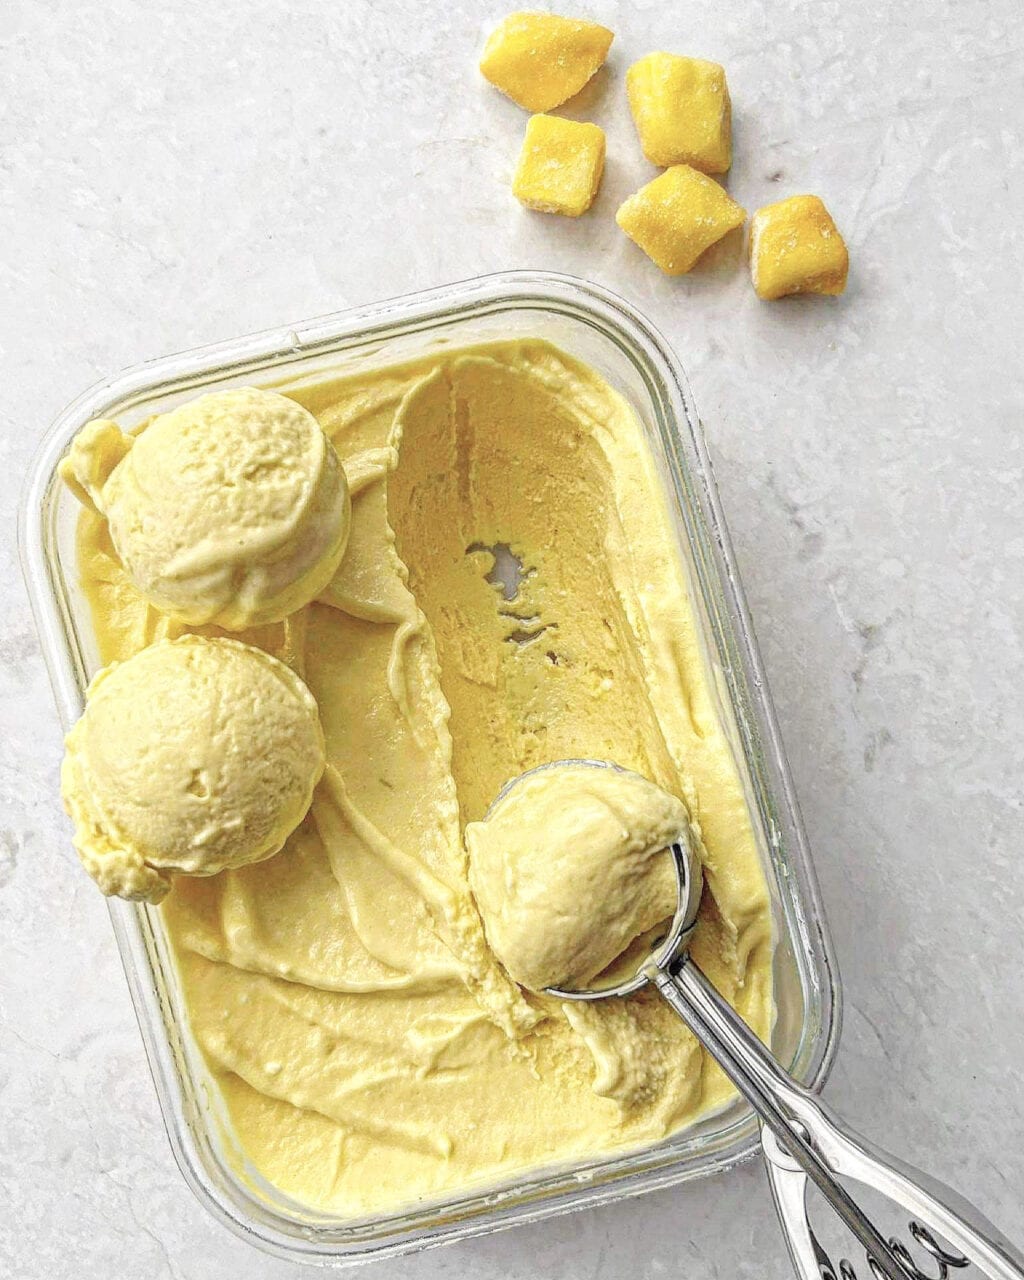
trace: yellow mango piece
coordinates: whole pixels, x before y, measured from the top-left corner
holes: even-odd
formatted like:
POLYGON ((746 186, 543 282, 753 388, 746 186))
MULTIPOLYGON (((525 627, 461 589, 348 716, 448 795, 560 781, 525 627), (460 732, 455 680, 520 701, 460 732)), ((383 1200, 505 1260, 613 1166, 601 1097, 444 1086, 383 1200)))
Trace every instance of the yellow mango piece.
POLYGON ((824 203, 817 196, 799 195, 762 207, 752 218, 749 250, 752 279, 756 294, 765 301, 789 295, 807 293, 838 295, 846 288, 849 260, 847 247, 824 203))
POLYGON ((690 271, 702 254, 731 230, 743 224, 747 214, 717 182, 690 166, 677 165, 670 168, 629 197, 620 207, 616 215, 617 225, 668 275, 679 275, 690 271))
POLYGON ((655 51, 634 63, 627 72, 627 95, 643 153, 650 162, 663 167, 687 164, 706 173, 725 173, 731 165, 731 103, 723 67, 714 62, 655 51))
POLYGON ((536 12, 516 12, 502 20, 487 39, 479 66, 485 78, 519 105, 532 112, 545 112, 560 105, 580 91, 604 62, 613 39, 613 32, 599 24, 536 12))
POLYGON ((589 209, 600 185, 605 159, 605 133, 598 125, 539 114, 529 120, 512 187, 514 195, 527 207, 542 212, 578 217, 589 209))

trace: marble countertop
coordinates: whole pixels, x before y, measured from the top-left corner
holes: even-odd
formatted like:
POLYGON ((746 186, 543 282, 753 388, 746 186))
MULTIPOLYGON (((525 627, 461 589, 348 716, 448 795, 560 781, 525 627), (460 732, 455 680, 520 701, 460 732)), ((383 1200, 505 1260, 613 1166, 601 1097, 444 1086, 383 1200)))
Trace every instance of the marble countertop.
MULTIPOLYGON (((1021 273, 1024 269, 1021 20, 1017 0, 726 1, 702 8, 596 0, 577 6, 618 32, 609 67, 571 110, 608 128, 608 171, 595 209, 579 223, 522 211, 508 187, 526 116, 478 79, 474 59, 486 26, 506 11, 492 0, 219 0, 5 0, 0 9, 0 354, 0 590, 0 1274, 13 1280, 293 1278, 302 1269, 255 1253, 206 1216, 177 1173, 163 1130, 103 901, 76 865, 57 798, 60 734, 14 550, 13 514, 25 469, 49 420, 92 381, 147 357, 488 271, 530 266, 574 273, 613 288, 648 314, 676 346, 700 405, 833 929, 846 995, 845 1033, 827 1095, 857 1126, 968 1192, 1010 1236, 1024 1241, 1024 873, 1021 869, 1024 760, 1024 479, 1021 273), (853 274, 844 299, 762 304, 753 296, 736 236, 689 278, 667 280, 619 233, 612 216, 619 200, 653 173, 638 152, 624 103, 624 67, 655 47, 705 55, 726 64, 736 112, 732 193, 749 208, 803 190, 823 195, 850 245, 853 274)), ((760 1169, 753 1163, 723 1178, 381 1266, 391 1280, 635 1277, 784 1277, 790 1274, 760 1169)))

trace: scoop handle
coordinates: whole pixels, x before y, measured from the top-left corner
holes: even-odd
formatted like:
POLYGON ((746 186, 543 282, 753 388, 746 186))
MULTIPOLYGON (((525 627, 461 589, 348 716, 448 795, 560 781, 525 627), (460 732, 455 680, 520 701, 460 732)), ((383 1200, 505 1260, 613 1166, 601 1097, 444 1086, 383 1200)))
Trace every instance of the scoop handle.
MULTIPOLYGON (((799 1258, 808 1259, 806 1207, 798 1216, 798 1195, 774 1174, 779 1168, 813 1182, 868 1255, 870 1274, 892 1280, 919 1280, 922 1275, 900 1241, 886 1241, 838 1177, 850 1178, 881 1193, 915 1217, 911 1230, 915 1240, 926 1248, 936 1232, 963 1254, 962 1258, 936 1247, 946 1260, 928 1248, 944 1277, 950 1267, 973 1265, 990 1280, 1024 1280, 1024 1257, 974 1207, 940 1183, 874 1147, 850 1131, 818 1098, 788 1075, 687 954, 668 969, 649 965, 646 976, 712 1055, 757 1113, 774 1142, 763 1143, 780 1219, 798 1274, 808 1275, 799 1258)), ((820 1275, 834 1274, 825 1254, 816 1258, 820 1275)), ((855 1274, 847 1263, 843 1274, 855 1274)))

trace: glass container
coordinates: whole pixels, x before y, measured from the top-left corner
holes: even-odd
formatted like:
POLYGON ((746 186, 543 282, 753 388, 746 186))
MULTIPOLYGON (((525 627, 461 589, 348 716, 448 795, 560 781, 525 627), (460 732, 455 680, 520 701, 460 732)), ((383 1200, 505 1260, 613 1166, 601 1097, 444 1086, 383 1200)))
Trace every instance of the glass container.
MULTIPOLYGON (((703 634, 705 655, 754 817, 774 917, 775 1054, 797 1079, 817 1088, 831 1065, 841 1019, 839 981, 799 813, 728 537, 703 434, 680 363, 658 331, 631 306, 606 290, 567 276, 524 271, 487 276, 150 361, 91 387, 62 413, 46 435, 26 483, 18 528, 23 566, 59 713, 66 729, 80 715, 88 679, 99 664, 88 609, 79 586, 75 555, 76 503, 57 477, 57 465, 80 426, 95 417, 115 417, 125 429, 203 392, 243 385, 283 385, 415 358, 435 349, 517 336, 545 338, 596 369, 629 402, 643 425, 663 480, 703 634)), ((157 909, 111 898, 110 915, 174 1154, 188 1184, 212 1214, 254 1245, 298 1261, 331 1266, 407 1252, 624 1198, 726 1170, 753 1153, 756 1143, 754 1116, 738 1098, 655 1146, 524 1172, 506 1181, 363 1219, 332 1218, 286 1199, 249 1167, 235 1145, 217 1090, 190 1032, 175 967, 157 909)))

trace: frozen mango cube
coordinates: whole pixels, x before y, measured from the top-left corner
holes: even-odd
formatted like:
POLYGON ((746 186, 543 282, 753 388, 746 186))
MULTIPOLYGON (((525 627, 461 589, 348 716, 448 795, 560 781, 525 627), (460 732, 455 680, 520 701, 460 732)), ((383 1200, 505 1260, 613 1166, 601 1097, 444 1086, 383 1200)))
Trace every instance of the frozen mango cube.
POLYGON ((520 157, 513 181, 513 193, 525 206, 538 211, 576 217, 587 211, 595 198, 601 180, 605 158, 605 134, 599 126, 538 113, 529 120, 520 157))
POLYGON ((687 164, 706 173, 725 173, 731 165, 731 104, 723 67, 714 62, 655 51, 634 63, 627 72, 627 95, 643 153, 654 164, 665 167, 680 164, 687 164))
POLYGON ((616 219, 623 231, 668 275, 678 275, 690 271, 700 256, 713 244, 745 221, 746 213, 717 182, 688 165, 677 165, 668 169, 627 199, 619 208, 616 219))
POLYGON ((848 252, 844 241, 823 202, 817 196, 799 195, 762 207, 752 218, 749 250, 753 285, 759 298, 770 300, 793 294, 810 293, 837 295, 845 290, 848 272, 848 252))
POLYGON ((480 62, 480 69, 485 78, 519 105, 532 112, 545 112, 560 105, 580 91, 604 62, 613 39, 613 32, 595 23, 536 12, 516 12, 502 20, 488 38, 480 62))

